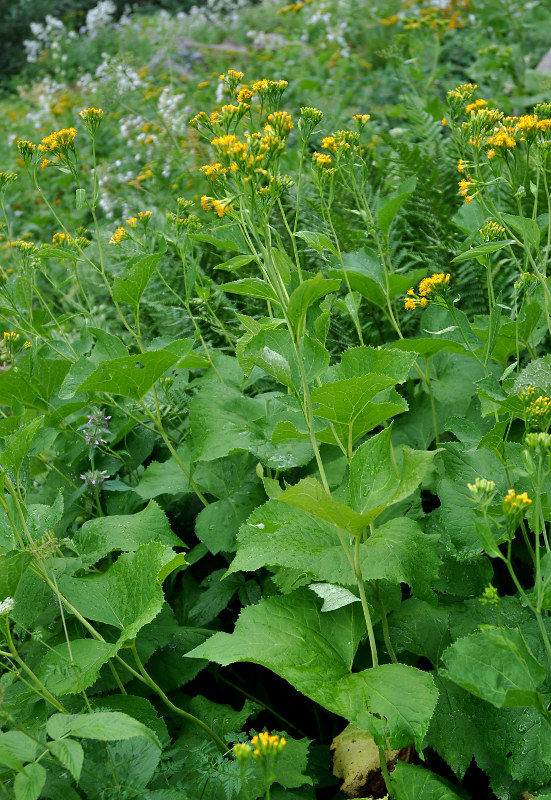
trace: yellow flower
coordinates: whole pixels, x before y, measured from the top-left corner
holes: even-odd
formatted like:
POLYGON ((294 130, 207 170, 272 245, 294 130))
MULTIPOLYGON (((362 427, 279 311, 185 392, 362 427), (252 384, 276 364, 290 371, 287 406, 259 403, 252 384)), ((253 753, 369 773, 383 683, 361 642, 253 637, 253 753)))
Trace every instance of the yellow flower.
POLYGON ((124 227, 120 226, 122 227, 118 227, 114 234, 113 234, 109 240, 109 244, 116 245, 120 244, 122 240, 128 236, 127 232, 124 227))
POLYGON ((40 145, 38 146, 38 150, 42 152, 65 153, 69 150, 74 150, 74 141, 76 134, 76 129, 72 127, 56 131, 43 138, 40 145))

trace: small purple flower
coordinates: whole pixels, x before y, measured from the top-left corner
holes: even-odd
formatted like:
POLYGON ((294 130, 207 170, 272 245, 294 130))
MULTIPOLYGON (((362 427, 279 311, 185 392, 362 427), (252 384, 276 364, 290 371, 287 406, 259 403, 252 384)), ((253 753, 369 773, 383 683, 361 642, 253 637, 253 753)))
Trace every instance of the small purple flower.
POLYGON ((78 428, 83 432, 83 436, 87 445, 92 448, 96 448, 102 444, 107 444, 107 439, 102 435, 108 433, 109 425, 110 415, 106 415, 102 409, 92 408, 91 412, 88 416, 88 422, 78 428))
POLYGON ((91 414, 87 415, 88 417, 88 421, 87 425, 92 426, 97 428, 101 428, 108 429, 109 425, 110 415, 105 415, 104 411, 100 409, 93 408, 91 414))
POLYGON ((101 471, 95 470, 90 470, 80 475, 80 477, 86 486, 91 486, 90 485, 95 487, 101 485, 106 479, 110 477, 105 469, 101 471))

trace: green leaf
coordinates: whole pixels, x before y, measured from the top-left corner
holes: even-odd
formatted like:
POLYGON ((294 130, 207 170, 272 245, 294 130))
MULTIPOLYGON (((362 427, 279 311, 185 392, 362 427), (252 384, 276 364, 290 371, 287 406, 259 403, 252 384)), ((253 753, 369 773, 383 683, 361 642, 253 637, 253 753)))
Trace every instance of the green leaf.
POLYGON ((86 567, 94 564, 109 553, 116 551, 133 552, 150 542, 157 542, 168 547, 182 546, 181 540, 172 532, 166 515, 156 502, 151 501, 141 512, 129 515, 116 515, 89 520, 73 535, 73 544, 81 559, 82 565, 86 567))
POLYGON ((155 542, 150 542, 129 553, 123 553, 106 572, 81 578, 70 577, 63 575, 58 580, 60 591, 84 617, 116 627, 120 632, 118 643, 134 638, 142 627, 153 620, 161 610, 164 600, 161 584, 165 565, 171 564, 174 554, 170 548, 155 542))
POLYGON ((371 509, 369 513, 359 514, 347 506, 334 500, 318 481, 313 478, 304 478, 296 484, 289 487, 278 496, 277 501, 287 503, 325 521, 333 524, 337 527, 348 531, 354 535, 360 535, 375 518, 382 509, 378 508, 371 509))
POLYGON ((383 346, 398 350, 417 353, 420 357, 429 358, 441 351, 446 351, 456 353, 465 353, 465 347, 462 343, 447 339, 437 337, 433 338, 427 338, 405 339, 395 341, 383 346))
MULTIPOLYGON (((146 500, 157 497, 162 494, 176 494, 193 492, 188 478, 175 458, 172 456, 163 462, 153 461, 147 466, 138 484, 134 487, 134 491, 143 499, 146 500)), ((186 466, 191 467, 191 458, 188 445, 184 444, 177 449, 178 456, 186 466)))
POLYGON ((69 694, 79 694, 97 681, 101 667, 106 663, 116 654, 119 647, 115 645, 93 639, 73 639, 69 648, 66 642, 55 646, 45 654, 39 666, 37 674, 51 692, 57 696, 69 694))
POLYGON ((179 340, 178 342, 163 349, 101 362, 91 374, 77 387, 75 391, 95 391, 124 396, 136 400, 140 400, 166 371, 190 351, 193 345, 192 340, 179 340))
POLYGON ((323 384, 312 391, 312 402, 316 404, 314 408, 314 416, 328 420, 332 425, 332 430, 323 437, 319 436, 320 440, 335 443, 337 438, 340 442, 342 447, 350 450, 351 446, 374 427, 390 417, 407 410, 407 402, 395 393, 391 402, 372 402, 376 396, 396 383, 393 377, 372 373, 323 384))
POLYGON ((193 397, 190 406, 190 419, 193 438, 196 448, 194 456, 197 461, 211 461, 244 450, 249 451, 265 464, 276 469, 286 469, 308 463, 313 456, 310 442, 284 442, 272 444, 271 439, 273 431, 279 421, 289 416, 289 408, 272 394, 248 397, 230 386, 218 383, 204 388, 193 397))
POLYGON ((196 471, 195 477, 201 488, 219 499, 201 510, 196 519, 196 535, 209 549, 211 553, 216 554, 221 551, 227 552, 235 550, 235 538, 240 526, 257 506, 266 499, 261 483, 256 474, 254 457, 247 454, 240 453, 214 462, 202 462, 196 471))
MULTIPOLYGON (((287 387, 301 391, 302 385, 300 367, 296 349, 289 332, 283 329, 271 330, 264 329, 252 336, 244 348, 243 357, 261 368, 268 374, 287 387)), ((312 382, 319 376, 325 372, 329 364, 329 353, 320 342, 305 335, 301 341, 301 355, 308 383, 312 382)))
POLYGON ((416 359, 415 353, 408 353, 393 349, 381 349, 368 346, 347 348, 343 354, 339 364, 332 366, 328 372, 327 380, 332 381, 364 376, 374 373, 394 378, 394 383, 404 383, 407 379, 411 369, 416 359))
MULTIPOLYGON (((227 572, 255 571, 266 565, 274 565, 301 570, 319 581, 345 586, 354 586, 356 582, 354 574, 332 524, 296 508, 282 503, 278 500, 269 501, 255 510, 239 531, 237 554, 227 572)), ((408 518, 396 518, 377 528, 367 540, 360 545, 360 563, 365 580, 385 579, 395 583, 408 583, 416 595, 429 601, 435 599, 431 587, 437 576, 440 562, 435 547, 438 537, 431 534, 425 534, 417 523, 408 518)))
POLYGON ((208 243, 213 245, 223 250, 244 253, 248 252, 249 248, 243 236, 237 223, 229 223, 231 224, 219 225, 212 228, 206 232, 201 232, 190 234, 190 238, 196 241, 208 243))
POLYGON ((236 281, 225 283, 221 287, 226 292, 251 297, 267 300, 272 302, 279 303, 278 297, 272 287, 264 281, 258 278, 253 277, 249 278, 244 278, 236 281))
POLYGON ((21 762, 30 762, 35 760, 40 750, 40 745, 20 730, 11 730, 0 733, 0 762, 4 763, 12 768, 20 770, 22 766, 21 762), (19 766, 12 767, 8 760, 3 759, 8 758, 12 761, 17 762, 19 766))
POLYGON ((156 735, 150 728, 126 714, 119 712, 97 711, 92 713, 76 714, 66 714, 56 713, 50 716, 46 724, 47 733, 53 739, 61 739, 69 735, 74 737, 104 741, 115 741, 124 740, 138 736, 147 738, 160 748, 161 746, 156 735))
POLYGON ((537 390, 547 396, 551 394, 551 353, 540 358, 532 360, 519 374, 514 383, 513 390, 517 394, 521 389, 532 385, 537 390))
POLYGON ((446 781, 425 768, 398 761, 392 773, 391 781, 395 794, 396 800, 460 800, 466 796, 460 789, 458 793, 454 787, 446 781))
POLYGON ((261 664, 287 680, 306 696, 361 727, 376 731, 376 735, 384 741, 386 727, 391 747, 400 748, 414 741, 419 745, 427 729, 438 696, 431 675, 401 664, 390 664, 355 673, 351 672, 352 661, 363 626, 356 603, 327 614, 320 614, 317 602, 311 592, 300 590, 285 597, 264 598, 256 605, 247 607, 241 612, 233 634, 217 633, 187 656, 209 659, 223 665, 243 661, 250 661, 261 664))
POLYGON ((413 192, 414 192, 416 184, 416 178, 412 177, 402 184, 398 189, 396 194, 392 197, 382 199, 377 215, 377 219, 379 227, 384 236, 387 236, 397 213, 413 192))
POLYGON ((255 257, 252 255, 237 255, 223 262, 216 265, 214 269, 219 269, 231 272, 236 271, 251 262, 255 257))
POLYGON ((318 252, 323 252, 323 250, 328 250, 336 256, 339 254, 330 238, 325 233, 310 231, 297 231, 295 235, 305 241, 307 244, 318 252))
POLYGON ((11 551, 0 556, 0 595, 3 599, 9 597, 14 597, 20 581, 28 566, 32 559, 31 553, 24 551, 11 551))
POLYGON ((501 217, 503 221, 517 232, 526 240, 537 247, 540 241, 541 233, 536 221, 530 218, 520 216, 502 212, 501 217))
POLYGON ((443 652, 451 642, 449 630, 449 611, 444 607, 436 606, 412 597, 405 600, 399 609, 390 616, 388 621, 391 640, 397 653, 405 651, 429 659, 436 669, 438 666, 443 652))
POLYGON ((0 454, 0 464, 6 469, 11 469, 16 475, 21 468, 22 464, 30 449, 33 441, 43 423, 43 417, 39 416, 10 436, 5 439, 3 451, 0 454))
POLYGON ((359 725, 369 730, 380 745, 385 746, 387 732, 390 746, 396 749, 404 747, 413 741, 420 750, 437 702, 438 692, 431 674, 397 662, 372 668, 361 673, 365 683, 369 715, 365 712, 357 717, 364 722, 359 725), (383 727, 369 718, 374 714, 385 722, 383 735, 383 727))
POLYGON ((328 583, 312 583, 308 587, 316 593, 318 597, 322 598, 324 602, 320 612, 326 612, 333 611, 355 602, 360 602, 360 599, 353 594, 348 589, 328 583))
POLYGON ((528 705, 538 709, 543 709, 542 698, 538 688, 546 678, 546 669, 535 658, 520 631, 508 628, 499 629, 489 627, 458 640, 444 652, 443 659, 447 669, 443 674, 468 691, 498 707, 515 707, 528 705))
POLYGON ((36 252, 34 255, 37 259, 52 258, 57 258, 61 260, 68 260, 77 261, 81 260, 81 256, 75 251, 65 248, 45 245, 43 244, 36 252))
POLYGON ((14 787, 16 800, 37 800, 46 781, 47 774, 45 769, 40 764, 34 763, 26 766, 23 771, 16 776, 14 783, 14 787))
POLYGON ((363 513, 375 508, 385 508, 410 496, 419 485, 432 464, 436 451, 415 451, 405 447, 394 450, 391 443, 392 428, 390 426, 379 434, 375 435, 356 450, 350 464, 350 473, 349 484, 351 505, 356 511, 363 513))
POLYGON ((302 331, 303 327, 303 322, 308 308, 314 303, 329 293, 336 292, 339 288, 341 282, 340 279, 329 280, 324 278, 321 272, 318 272, 315 277, 304 281, 294 290, 290 297, 287 312, 289 319, 296 330, 302 331))
POLYGON ((82 188, 77 188, 75 192, 75 204, 77 210, 81 210, 85 207, 86 203, 86 190, 82 188))
POLYGON ((112 294, 115 301, 128 304, 137 308, 147 285, 156 270, 159 261, 164 253, 154 253, 141 258, 131 263, 123 277, 116 277, 113 282, 112 294))
POLYGON ((493 242, 487 242, 468 249, 452 259, 452 263, 460 262, 474 258, 479 259, 479 257, 496 252, 510 245, 515 244, 515 240, 505 240, 493 242))
POLYGON ((50 744, 50 750, 65 768, 69 770, 74 779, 78 782, 83 764, 84 756, 84 752, 80 743, 68 738, 52 741, 50 744))

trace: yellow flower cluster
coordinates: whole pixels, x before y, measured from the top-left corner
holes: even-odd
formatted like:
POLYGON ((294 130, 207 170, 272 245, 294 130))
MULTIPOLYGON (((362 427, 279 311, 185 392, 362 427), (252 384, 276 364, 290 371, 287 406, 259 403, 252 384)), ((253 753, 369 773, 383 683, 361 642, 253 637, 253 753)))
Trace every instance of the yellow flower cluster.
POLYGON ((205 195, 201 196, 201 206, 204 211, 209 212, 214 210, 218 217, 223 218, 224 214, 232 210, 232 205, 230 204, 205 195))
POLYGON ((430 295, 440 296, 444 296, 448 286, 450 278, 450 274, 438 273, 429 277, 422 279, 418 288, 418 295, 412 287, 407 292, 407 296, 404 305, 405 310, 413 310, 419 307, 425 308, 431 299, 430 295))
POLYGON ((311 3, 313 0, 305 0, 305 2, 298 2, 290 4, 278 10, 277 13, 279 15, 284 15, 291 12, 294 13, 298 13, 301 9, 305 7, 306 3, 311 3))
POLYGON ((371 118, 371 114, 357 114, 352 117, 357 126, 360 131, 360 133, 371 118))
POLYGON ((57 247, 61 246, 65 244, 70 244, 72 240, 68 234, 62 232, 58 232, 53 234, 52 241, 53 247, 57 247))
POLYGON ((528 386, 523 388, 519 391, 518 396, 525 406, 525 412, 526 424, 529 429, 536 428, 542 429, 547 428, 551 419, 551 397, 539 395, 535 397, 535 386, 528 386))
POLYGON ((293 127, 293 123, 290 114, 284 111, 275 111, 268 116, 267 123, 264 128, 265 134, 274 135, 284 139, 288 136, 293 127))
POLYGON ((450 101, 454 101, 463 102, 466 100, 470 99, 478 87, 477 84, 468 83, 460 85, 453 89, 447 92, 447 96, 450 101))
POLYGON ((247 87, 243 87, 236 93, 237 100, 240 104, 244 103, 248 103, 254 96, 254 92, 247 87))
POLYGON ((286 746, 286 739, 276 734, 271 735, 266 732, 262 732, 259 734, 254 736, 251 740, 251 744, 254 748, 253 752, 253 756, 267 755, 273 753, 279 752, 286 746))
POLYGON ((465 111, 466 114, 470 114, 474 112, 487 106, 487 101, 481 98, 480 98, 466 106, 465 111))
POLYGON ((497 155, 504 154, 510 149, 516 147, 516 140, 507 127, 502 126, 491 136, 486 139, 486 145, 490 145, 490 149, 487 152, 487 157, 491 159, 497 155))
POLYGON ((90 131, 95 132, 99 126, 103 117, 104 110, 93 107, 88 107, 90 108, 83 109, 79 112, 79 116, 83 119, 90 131))
POLYGON ((201 172, 212 181, 223 179, 227 175, 227 170, 220 162, 216 162, 218 163, 202 166, 200 169, 201 172))
POLYGON ((464 199, 464 203, 470 203, 474 198, 475 194, 470 194, 470 192, 476 185, 476 180, 475 182, 469 174, 466 178, 459 181, 459 193, 464 199))
POLYGON ((520 494, 515 493, 515 489, 509 489, 504 499, 504 509, 507 514, 511 515, 526 508, 532 504, 532 500, 528 496, 526 491, 520 494))
POLYGON ((328 154, 323 154, 316 151, 313 154, 313 159, 316 166, 321 168, 325 168, 330 166, 332 162, 331 156, 328 154))
POLYGON ((493 221, 488 221, 478 231, 485 242, 497 241, 504 238, 504 234, 506 233, 506 228, 493 221))
POLYGON ((8 332, 4 331, 3 336, 4 342, 11 342, 15 341, 20 338, 20 334, 15 332, 8 332))
POLYGON ((251 757, 257 760, 262 760, 268 757, 277 757, 286 745, 286 738, 277 734, 270 734, 265 731, 253 737, 250 742, 238 743, 233 747, 234 754, 239 761, 246 760, 251 757))
POLYGON ((72 127, 53 132, 41 140, 41 144, 37 147, 40 152, 65 153, 69 150, 74 148, 74 141, 76 134, 76 129, 72 127))
POLYGON ((109 244, 114 245, 118 245, 128 236, 127 232, 124 227, 121 226, 116 229, 115 233, 111 236, 109 240, 109 244))

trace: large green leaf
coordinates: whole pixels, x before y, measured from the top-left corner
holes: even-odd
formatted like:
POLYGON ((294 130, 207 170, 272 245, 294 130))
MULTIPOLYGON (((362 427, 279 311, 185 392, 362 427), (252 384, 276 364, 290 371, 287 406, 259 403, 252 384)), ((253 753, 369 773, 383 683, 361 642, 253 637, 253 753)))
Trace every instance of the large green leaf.
POLYGON ((157 542, 168 547, 182 546, 182 542, 171 530, 168 520, 164 512, 155 501, 150 501, 146 508, 136 514, 101 517, 87 521, 73 536, 73 543, 81 559, 83 566, 90 566, 112 551, 132 552, 151 542, 157 542))
MULTIPOLYGON (((283 503, 279 499, 270 501, 256 509, 239 531, 237 553, 228 571, 255 571, 266 565, 275 565, 301 570, 317 580, 349 587, 357 582, 345 552, 339 541, 334 525, 310 514, 283 503)), ((377 528, 367 540, 360 545, 360 562, 364 580, 386 579, 395 583, 407 582, 416 595, 429 601, 435 598, 431 588, 436 579, 440 561, 435 548, 437 536, 424 533, 418 524, 409 518, 396 518, 377 528)))
POLYGON ((405 447, 394 449, 391 442, 391 426, 371 438, 357 449, 351 461, 349 483, 351 504, 356 511, 363 513, 378 507, 384 508, 409 496, 419 485, 432 464, 436 451, 415 451, 405 447))
POLYGON ((14 782, 14 787, 16 800, 37 800, 46 781, 47 773, 43 766, 37 763, 33 763, 27 765, 22 772, 18 773, 14 782))
POLYGON ((321 271, 313 278, 308 279, 302 282, 293 292, 290 297, 287 312, 289 319, 296 330, 302 331, 303 327, 303 323, 308 307, 329 293, 336 292, 339 288, 341 282, 340 279, 324 279, 321 271))
POLYGON ((241 279, 223 284, 223 290, 227 292, 266 300, 272 302, 279 303, 278 298, 273 288, 267 283, 259 278, 251 277, 241 279))
POLYGON ((487 628, 456 641, 442 656, 447 669, 445 675, 463 688, 498 707, 509 707, 532 706, 537 709, 543 709, 543 699, 538 689, 546 678, 546 670, 534 656, 521 632, 511 628, 487 628))
POLYGON ((255 471, 256 461, 252 455, 239 453, 213 462, 200 462, 194 476, 202 490, 219 499, 212 502, 199 513, 196 520, 196 535, 209 549, 211 553, 226 552, 235 550, 235 538, 240 526, 255 508, 266 499, 262 484, 255 471))
POLYGON ((52 741, 49 746, 50 750, 65 768, 69 770, 74 779, 78 781, 80 776, 84 759, 84 752, 81 744, 78 742, 69 738, 52 741))
POLYGON ((130 264, 124 276, 115 278, 113 284, 113 297, 115 301, 125 303, 137 307, 148 283, 154 273, 163 254, 161 253, 153 253, 145 256, 130 264))
MULTIPOLYGON (((302 384, 300 368, 297 351, 289 333, 286 329, 263 329, 249 338, 248 342, 243 349, 241 361, 245 367, 242 359, 258 366, 285 386, 302 392, 302 384)), ((320 342, 306 335, 302 337, 300 348, 302 361, 305 370, 307 382, 310 383, 325 372, 329 364, 329 353, 320 342)))
POLYGON ((45 654, 36 673, 51 692, 57 696, 69 694, 79 694, 90 686, 94 684, 98 678, 101 667, 115 655, 120 646, 92 639, 73 639, 69 647, 66 642, 55 646, 45 654))
POLYGON ((385 727, 392 747, 401 747, 413 741, 420 743, 428 726, 438 696, 431 675, 401 664, 386 665, 358 673, 351 673, 352 661, 363 627, 356 603, 330 613, 320 614, 318 601, 311 592, 299 590, 290 595, 263 599, 258 605, 246 607, 241 613, 233 634, 218 633, 190 653, 190 657, 207 658, 223 665, 243 661, 262 664, 286 679, 305 695, 334 712, 384 738, 385 727))
POLYGON ((91 713, 81 714, 66 714, 56 713, 49 717, 46 726, 47 733, 53 739, 61 739, 69 734, 74 737, 104 741, 113 741, 129 739, 137 736, 147 738, 160 747, 159 741, 155 733, 149 728, 129 715, 120 712, 96 711, 91 713))
POLYGON ((278 496, 278 501, 287 503, 308 513, 347 531, 355 535, 360 535, 384 507, 376 507, 364 514, 358 513, 349 507, 335 500, 331 496, 315 478, 304 478, 296 484, 289 487, 278 496))
POLYGON ((140 400, 166 371, 184 357, 191 349, 193 345, 193 340, 180 340, 165 348, 136 355, 123 357, 101 362, 95 369, 76 389, 82 391, 95 391, 124 396, 136 400, 140 400))
POLYGON ((396 215, 400 209, 414 191, 416 186, 416 177, 411 177, 399 186, 395 194, 391 197, 385 197, 380 200, 379 207, 377 214, 377 222, 384 236, 388 236, 388 234, 396 215))
POLYGON ((8 469, 17 474, 21 468, 22 464, 30 449, 33 441, 39 430, 43 422, 43 417, 39 416, 34 419, 26 425, 22 427, 16 432, 6 438, 2 452, 0 452, 0 463, 4 469, 8 469))
POLYGON ((212 461, 239 451, 249 451, 265 464, 276 469, 286 469, 308 463, 314 455, 309 442, 288 441, 272 444, 271 435, 278 422, 292 413, 274 394, 260 395, 253 398, 244 395, 237 389, 218 383, 203 388, 190 403, 190 420, 195 448, 195 458, 199 461, 212 461))
POLYGON ((347 448, 375 426, 390 417, 407 410, 407 403, 395 393, 391 402, 384 402, 387 397, 381 397, 378 403, 372 401, 375 397, 396 383, 393 377, 372 373, 324 384, 314 389, 312 395, 315 416, 330 421, 334 433, 331 437, 334 442, 336 436, 343 447, 347 448), (383 412, 382 420, 378 412, 383 412))
MULTIPOLYGON (((192 488, 188 478, 174 456, 162 462, 154 461, 147 466, 138 484, 134 487, 134 491, 144 500, 151 499, 163 494, 179 494, 192 492, 192 488)), ((189 468, 191 459, 188 445, 182 445, 177 451, 179 457, 189 468)))
POLYGON ((61 592, 84 617, 111 625, 120 630, 119 643, 134 638, 142 627, 153 620, 160 613, 164 600, 161 584, 166 568, 174 558, 174 554, 170 547, 154 542, 137 547, 135 552, 123 553, 105 573, 78 578, 62 576, 57 581, 61 592))
POLYGON ((395 794, 396 800, 460 800, 466 796, 461 790, 454 787, 446 781, 427 769, 422 767, 398 761, 392 773, 392 784, 395 794))
POLYGON ((405 600, 399 609, 390 616, 388 621, 391 640, 396 653, 406 651, 421 657, 428 658, 436 669, 439 665, 441 655, 450 643, 449 622, 449 612, 445 607, 433 605, 413 597, 405 600))

